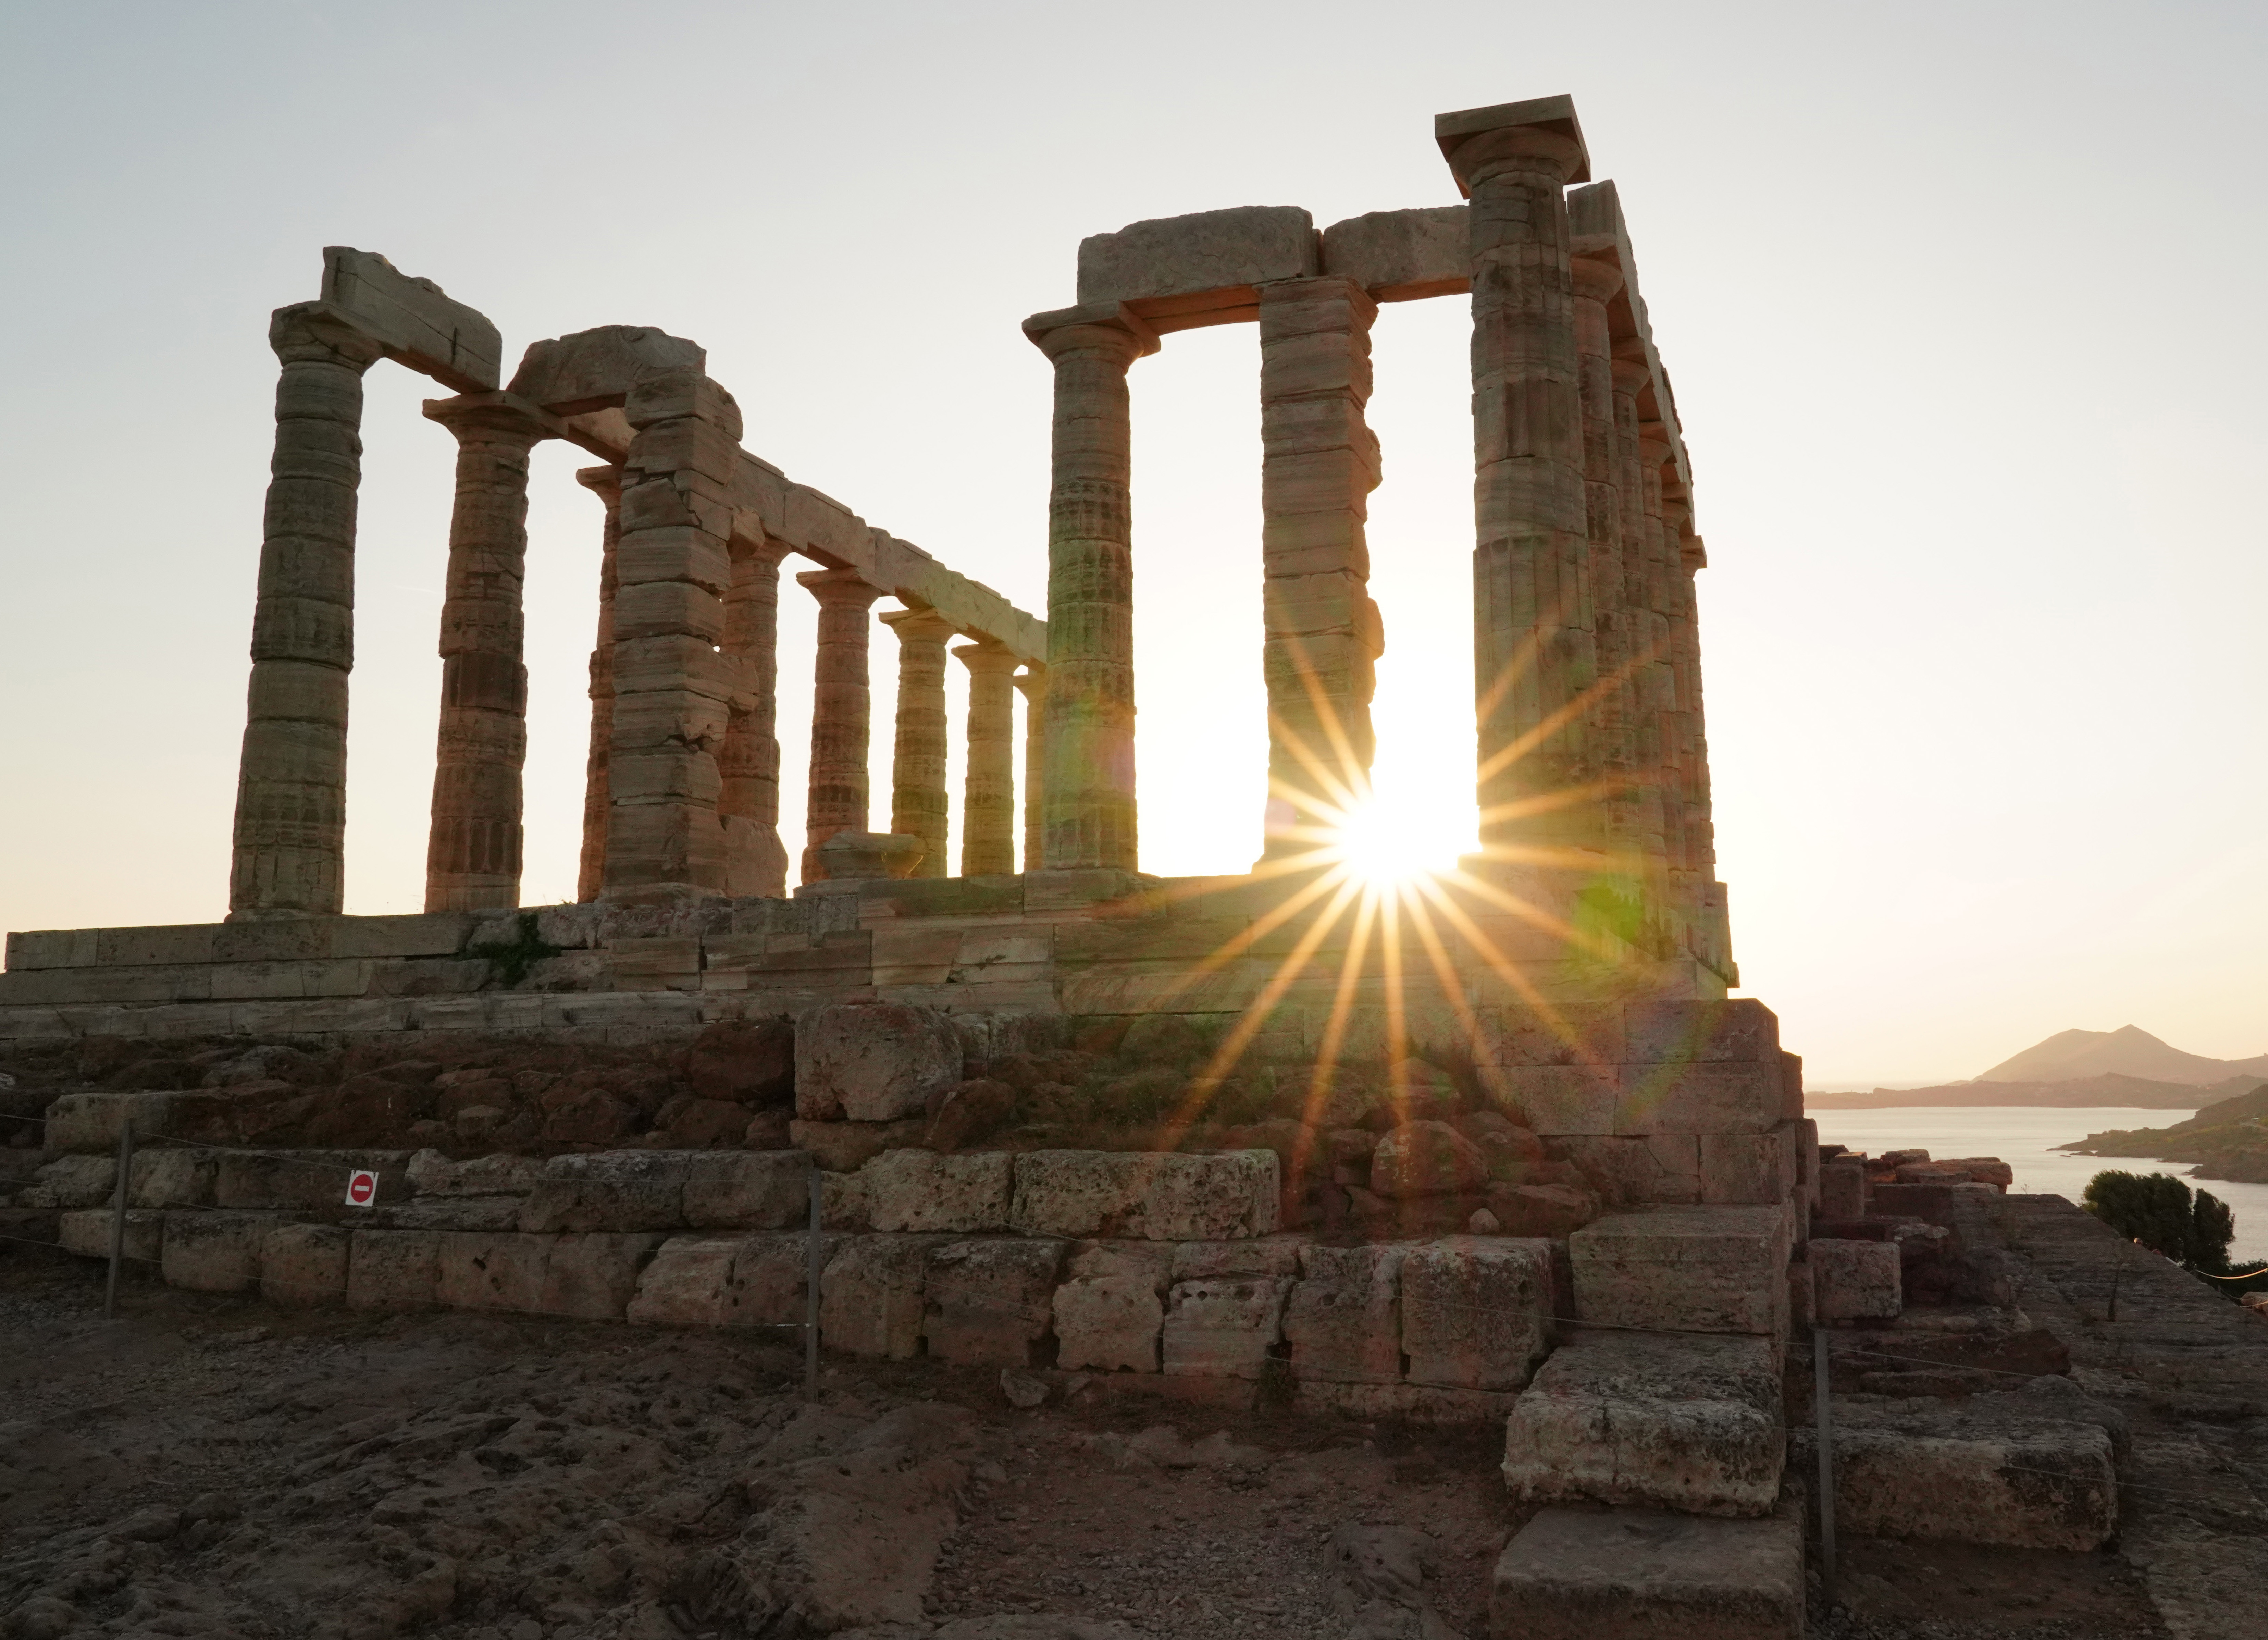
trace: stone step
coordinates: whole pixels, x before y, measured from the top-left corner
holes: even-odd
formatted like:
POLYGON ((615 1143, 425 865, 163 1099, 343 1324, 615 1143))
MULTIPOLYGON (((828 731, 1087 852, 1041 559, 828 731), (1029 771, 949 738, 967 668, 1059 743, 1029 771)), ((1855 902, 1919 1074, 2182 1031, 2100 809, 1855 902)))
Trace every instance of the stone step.
POLYGON ((1498 1640, 1800 1640, 1804 1634, 1805 1585, 1801 1527, 1791 1515, 1732 1521, 1623 1508, 1594 1512, 1547 1507, 1512 1539, 1492 1569, 1489 1632, 1498 1640))

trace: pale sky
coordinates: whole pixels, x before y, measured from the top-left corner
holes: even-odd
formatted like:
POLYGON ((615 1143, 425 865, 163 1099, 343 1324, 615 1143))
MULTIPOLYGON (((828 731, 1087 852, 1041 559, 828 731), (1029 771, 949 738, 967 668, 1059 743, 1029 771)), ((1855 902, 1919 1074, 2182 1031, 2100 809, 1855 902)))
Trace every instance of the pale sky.
MULTIPOLYGON (((1049 370, 1017 321, 1071 300, 1078 240, 1140 218, 1249 203, 1303 205, 1318 221, 1457 197, 1430 133, 1435 112, 1562 92, 1576 97, 1597 174, 1617 181, 1694 462, 1716 824, 1746 992, 1774 1007, 1815 1087, 1970 1075, 2055 1030, 2138 1024, 2193 1053, 2268 1051, 2268 659, 2259 271, 2268 247, 2268 11, 2253 4, 18 4, 0 7, 6 531, 0 533, 0 926, 27 928, 205 920, 221 916, 274 380, 268 310, 315 296, 324 244, 375 249, 491 316, 507 347, 600 323, 652 324, 699 341, 744 409, 749 449, 1042 613, 1049 370)), ((1162 875, 1243 869, 1258 850, 1261 809, 1256 341, 1246 326, 1181 335, 1133 370, 1143 865, 1162 875)), ((1373 499, 1373 591, 1385 610, 1379 778, 1414 820, 1411 846, 1446 861, 1470 826, 1469 435, 1461 299, 1388 307, 1374 337, 1385 485, 1373 499)), ((350 776, 349 911, 419 906, 453 440, 416 410, 437 386, 385 364, 369 375, 350 776)), ((531 510, 527 901, 572 896, 600 520, 570 450, 544 447, 531 510)), ((784 592, 781 704, 790 853, 799 847, 812 608, 784 592)), ((876 824, 886 824, 891 642, 877 630, 876 824)))

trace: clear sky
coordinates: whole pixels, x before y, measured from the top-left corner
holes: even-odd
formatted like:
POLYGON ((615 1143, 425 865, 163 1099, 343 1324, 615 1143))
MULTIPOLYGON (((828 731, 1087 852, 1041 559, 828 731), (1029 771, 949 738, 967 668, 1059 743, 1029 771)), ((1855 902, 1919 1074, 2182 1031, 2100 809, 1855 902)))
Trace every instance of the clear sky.
MULTIPOLYGON (((2057 1029, 2135 1024, 2207 1055, 2268 1051, 2268 619, 2259 273, 2268 249, 2268 8, 2242 4, 1236 5, 514 4, 18 4, 0 9, 0 270, 7 524, 0 532, 0 926, 20 928, 213 920, 221 913, 274 374, 267 311, 315 294, 324 244, 374 248, 493 317, 513 358, 530 340, 605 322, 652 324, 698 340, 745 410, 748 447, 1034 610, 1043 610, 1049 366, 1016 329, 1024 314, 1070 303, 1078 240, 1144 218, 1248 203, 1304 205, 1318 221, 1456 198, 1429 125, 1435 112, 1565 91, 1577 98, 1598 174, 1617 181, 1694 459, 1717 829, 1746 991, 1773 1005, 1817 1086, 1970 1075, 2057 1029)), ((1256 342, 1248 326, 1177 336, 1133 371, 1144 866, 1164 874, 1241 869, 1258 851, 1261 799, 1256 342)), ((1372 412, 1386 458, 1371 540, 1389 647, 1380 670, 1381 780, 1413 818, 1412 846, 1446 859, 1470 828, 1469 447, 1462 301, 1387 308, 1372 412)), ((348 909, 415 910, 420 898, 453 441, 416 409, 439 388, 387 365, 370 373, 350 767, 348 909)), ((572 896, 599 518, 569 450, 540 450, 531 524, 527 899, 572 896)), ((812 610, 791 586, 784 600, 782 717, 791 853, 799 844, 812 610)))

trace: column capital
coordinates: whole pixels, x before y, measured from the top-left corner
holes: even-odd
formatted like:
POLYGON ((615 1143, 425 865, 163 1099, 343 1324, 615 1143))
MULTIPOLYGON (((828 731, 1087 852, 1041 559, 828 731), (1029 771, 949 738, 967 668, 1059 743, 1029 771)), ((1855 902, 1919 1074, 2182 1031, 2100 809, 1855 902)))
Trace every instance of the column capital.
POLYGON ((1571 259, 1571 269, 1575 295, 1580 299, 1605 302, 1624 288, 1625 281, 1622 270, 1613 262, 1602 258, 1578 255, 1571 259))
POLYGON ((273 311, 269 335, 269 344, 284 363, 330 363, 361 373, 387 354, 383 344, 354 323, 343 311, 327 302, 316 301, 291 305, 273 311))
POLYGON ((1624 358, 1618 355, 1610 361, 1614 389, 1616 393, 1633 396, 1648 384, 1653 377, 1651 370, 1642 358, 1624 358))
POLYGON ((883 594, 883 590, 866 581, 854 571, 844 569, 829 569, 798 573, 796 581, 811 592, 823 607, 868 607, 883 594))
POLYGON ((609 464, 578 469, 575 475, 578 483, 597 494, 610 506, 619 504, 622 485, 622 470, 620 466, 609 464))
POLYGON ((954 647, 951 653, 967 667, 972 674, 983 676, 1005 675, 1013 672, 1020 661, 1012 650, 996 639, 980 638, 975 641, 954 647))
POLYGON ((477 437, 487 441, 518 443, 526 448, 546 439, 566 437, 565 424, 532 403, 505 392, 465 395, 453 399, 423 401, 423 414, 448 428, 463 442, 477 437))
POLYGON ((959 635, 959 630, 933 609, 918 606, 881 612, 878 618, 896 632, 902 645, 927 641, 942 644, 959 635))
POLYGON ((1589 158, 1571 96, 1559 95, 1439 115, 1435 121, 1435 137, 1462 190, 1469 197, 1474 184, 1506 169, 1539 169, 1555 174, 1562 186, 1590 181, 1589 158))
POLYGON ((1035 314, 1023 321, 1023 334, 1053 361, 1078 352, 1101 352, 1128 367, 1135 359, 1160 351, 1160 341, 1155 330, 1121 303, 1072 307, 1035 314))
POLYGON ((1048 669, 1044 663, 1027 661, 1024 670, 1012 677, 1011 682, 1029 701, 1044 699, 1048 687, 1048 669))

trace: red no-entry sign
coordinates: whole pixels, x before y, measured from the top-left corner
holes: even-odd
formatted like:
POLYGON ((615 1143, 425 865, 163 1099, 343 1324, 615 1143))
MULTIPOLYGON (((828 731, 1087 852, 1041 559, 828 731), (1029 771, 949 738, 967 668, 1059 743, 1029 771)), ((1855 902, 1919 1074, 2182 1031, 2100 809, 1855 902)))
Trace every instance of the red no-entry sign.
POLYGON ((351 1172, 346 1193, 346 1201, 349 1206, 366 1207, 373 1204, 378 1191, 379 1178, 375 1171, 356 1170, 351 1172))

